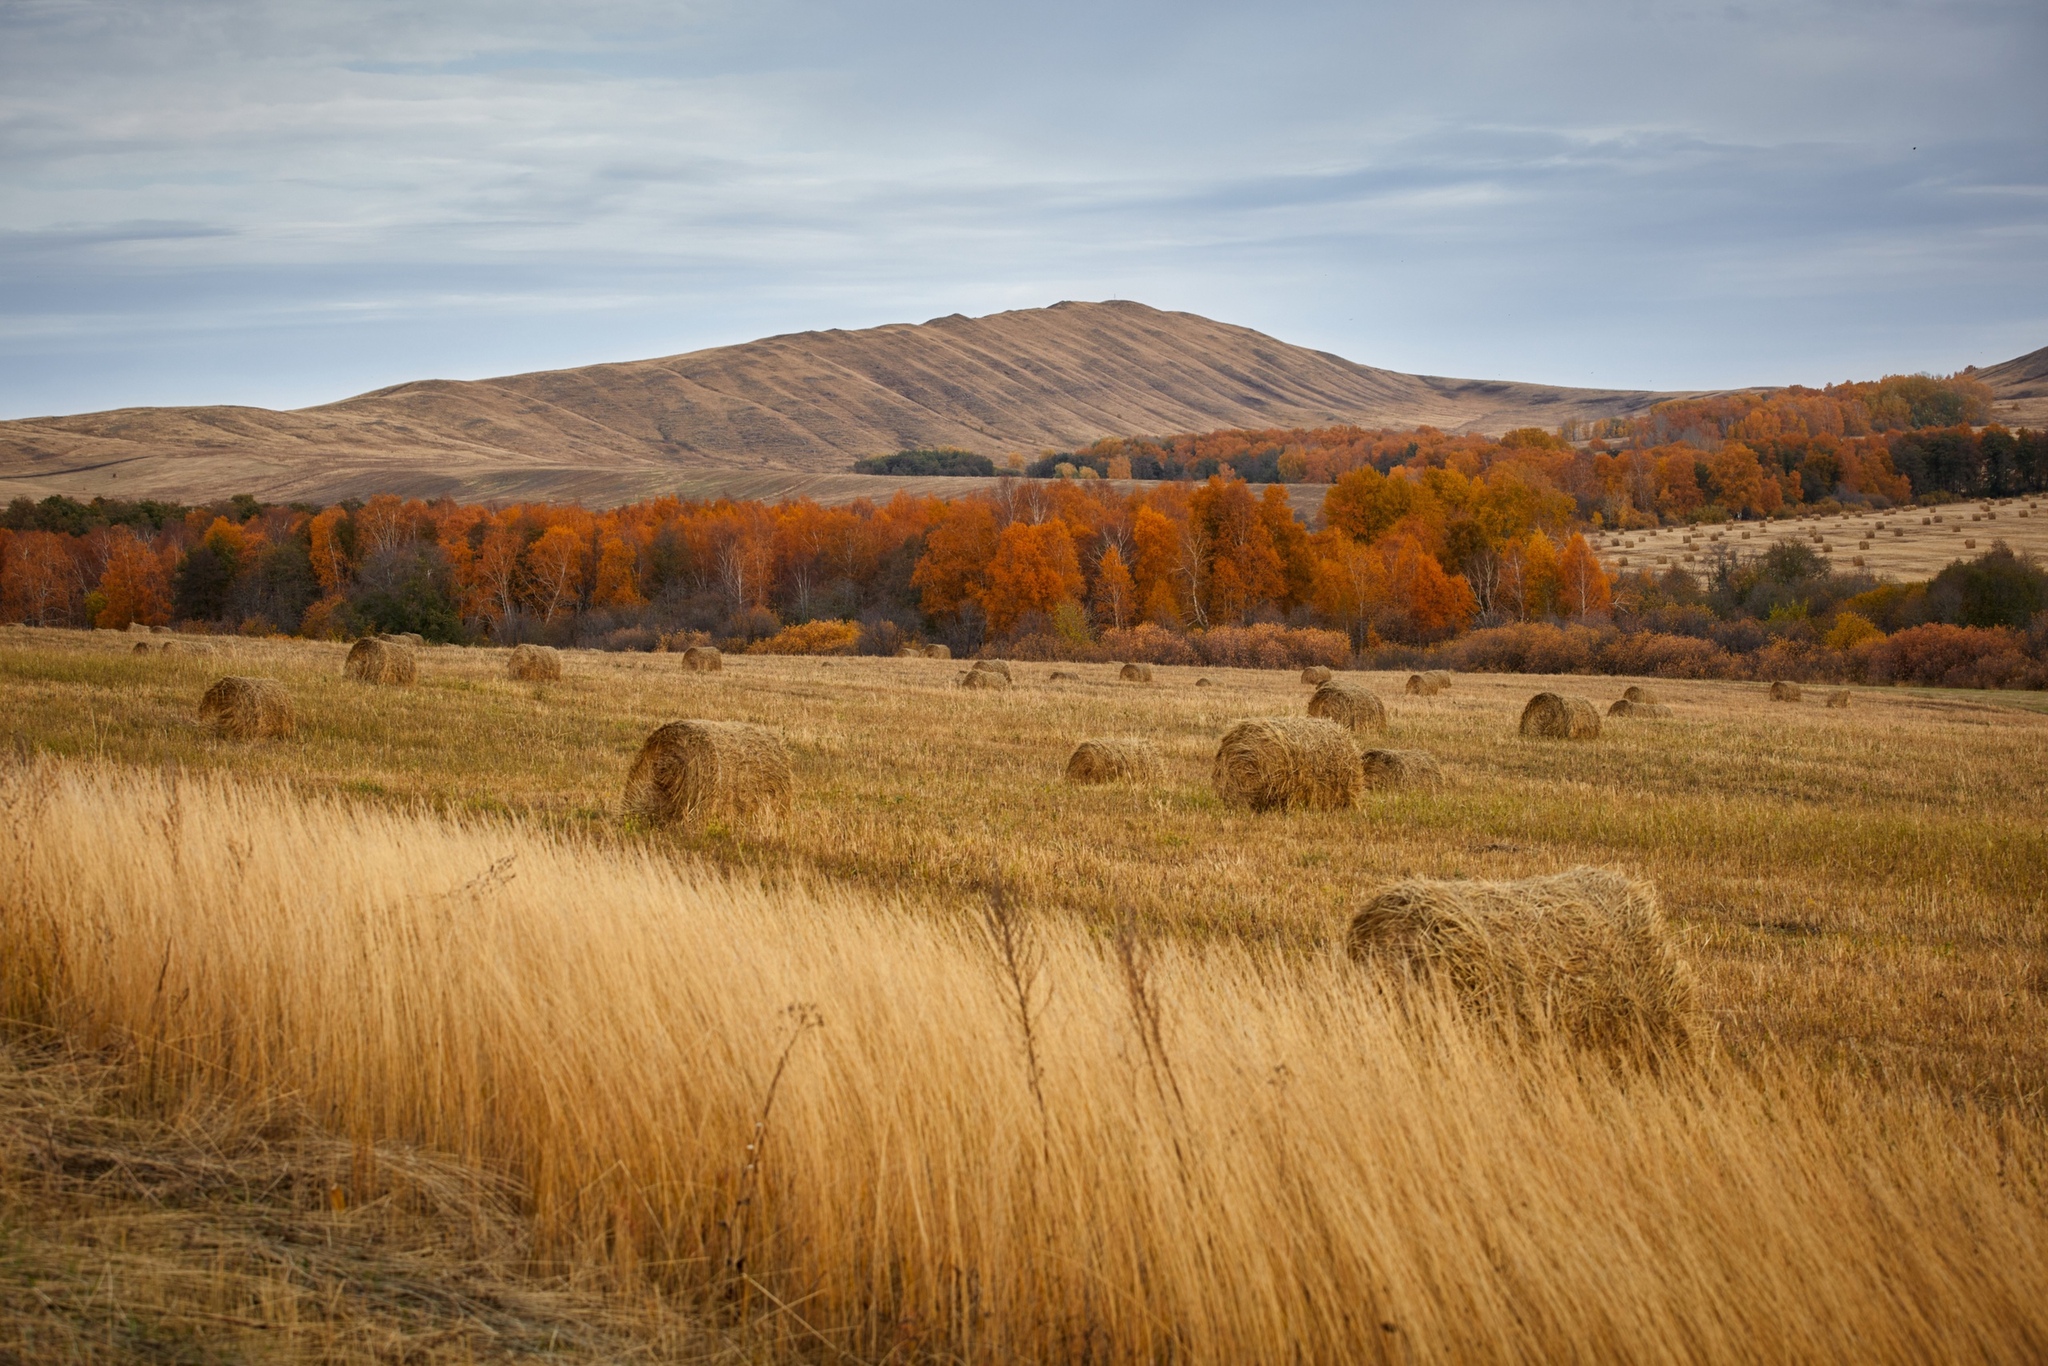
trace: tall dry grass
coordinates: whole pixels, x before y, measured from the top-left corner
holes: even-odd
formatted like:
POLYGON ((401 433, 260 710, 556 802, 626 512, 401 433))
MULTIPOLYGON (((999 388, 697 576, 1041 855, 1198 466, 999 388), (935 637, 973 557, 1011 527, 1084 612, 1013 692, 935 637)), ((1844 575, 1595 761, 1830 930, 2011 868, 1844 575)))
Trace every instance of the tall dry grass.
POLYGON ((127 1058, 145 1095, 289 1096, 358 1144, 355 1199, 376 1195, 375 1141, 399 1137, 453 1153, 526 1189, 542 1258, 608 1266, 785 1332, 793 1349, 960 1360, 2039 1359, 2048 1349, 2048 1208, 2039 1138, 2016 1124, 1789 1074, 1637 1076, 1579 1067, 1567 1053, 1478 1035, 1421 1003, 1384 1000, 1341 957, 1106 941, 1005 900, 998 911, 891 904, 793 883, 770 887, 681 866, 644 847, 601 848, 505 827, 312 801, 218 777, 183 780, 44 760, 0 773, 0 1009, 127 1058))

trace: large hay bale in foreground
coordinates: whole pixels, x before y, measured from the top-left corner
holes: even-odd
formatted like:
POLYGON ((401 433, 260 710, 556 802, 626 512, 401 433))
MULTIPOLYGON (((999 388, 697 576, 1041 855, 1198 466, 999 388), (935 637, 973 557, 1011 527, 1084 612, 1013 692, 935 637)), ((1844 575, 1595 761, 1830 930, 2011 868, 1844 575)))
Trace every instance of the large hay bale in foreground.
POLYGON ((507 673, 509 678, 519 681, 547 681, 560 679, 563 673, 560 652, 552 647, 530 644, 519 644, 512 649, 507 659, 507 673))
POLYGON ((1349 731, 1332 720, 1314 717, 1277 717, 1246 720, 1232 727, 1222 738, 1212 768, 1212 782, 1217 795, 1228 804, 1264 811, 1278 808, 1339 809, 1354 805, 1363 782, 1360 765, 1349 731))
POLYGON ((1800 702, 1802 695, 1800 686, 1781 680, 1772 682, 1769 692, 1770 698, 1775 701, 1800 702))
POLYGON ((985 672, 998 674, 1007 680, 1014 681, 1007 661, 995 659, 980 659, 975 661, 971 668, 975 672, 985 672))
POLYGON ((1425 751, 1374 749, 1362 752, 1360 763, 1363 785, 1367 790, 1384 790, 1404 787, 1434 785, 1442 780, 1442 771, 1434 757, 1425 751))
POLYGON ((224 676, 211 685, 199 704, 198 713, 202 721, 210 721, 224 738, 247 739, 290 736, 295 730, 295 716, 290 698, 282 685, 271 679, 236 676, 224 676))
POLYGON ((1304 669, 1301 675, 1301 682, 1308 685, 1319 686, 1330 682, 1334 675, 1330 668, 1322 666, 1312 666, 1304 669))
POLYGON ((1520 720, 1519 731, 1524 736, 1548 738, 1589 739, 1598 737, 1600 725, 1598 713, 1590 702, 1584 699, 1546 692, 1535 695, 1525 707, 1520 720))
POLYGON ((1611 716, 1658 719, 1671 717, 1672 713, 1668 705, 1652 702, 1639 702, 1623 697, 1610 705, 1607 714, 1611 716))
POLYGON ((1406 692, 1412 695, 1433 696, 1451 687, 1452 677, 1448 671, 1434 670, 1419 673, 1411 674, 1406 684, 1406 692))
POLYGON ((1119 677, 1121 681, 1150 684, 1153 680, 1151 665, 1139 663, 1125 663, 1120 670, 1119 677))
POLYGON ((1008 690, 1012 685, 1012 681, 1007 673, 992 670, 972 669, 961 675, 958 683, 961 688, 973 690, 1008 690))
POLYGON ((1622 695, 1623 699, 1633 703, 1657 704, 1661 702, 1661 698, 1652 689, 1638 685, 1632 685, 1625 689, 1622 695))
POLYGON ((1825 704, 1829 709, 1845 709, 1849 707, 1851 702, 1851 693, 1846 690, 1831 691, 1826 695, 1825 704))
POLYGON ((1131 738, 1099 738, 1082 741, 1071 754, 1066 769, 1066 781, 1079 784, 1094 784, 1118 782, 1157 782, 1164 776, 1163 760, 1151 740, 1131 738))
POLYGON ((627 777, 623 803, 626 811, 657 824, 699 821, 715 814, 740 818, 787 810, 793 787, 790 759, 780 737, 765 728, 742 722, 688 720, 669 723, 650 734, 627 777))
POLYGON ((364 637, 353 644, 345 663, 345 676, 359 680, 379 684, 409 685, 416 680, 416 660, 411 647, 374 637, 364 637))
POLYGON ((1318 687, 1308 703, 1308 716, 1328 719, 1344 726, 1351 731, 1385 731, 1388 724, 1384 705, 1375 693, 1354 684, 1332 680, 1318 687))
POLYGON ((682 666, 687 672, 716 672, 722 670, 722 655, 715 647, 702 645, 688 647, 683 653, 682 666))
POLYGON ((1644 1056, 1685 1051, 1705 1040, 1708 1025, 1699 1007, 1692 972, 1678 957, 1652 887, 1611 871, 1581 867, 1565 873, 1513 882, 1406 880, 1384 889, 1352 917, 1346 936, 1346 951, 1355 962, 1451 989, 1462 1001, 1506 1023, 1525 1028, 1557 1030, 1576 1043, 1644 1056))

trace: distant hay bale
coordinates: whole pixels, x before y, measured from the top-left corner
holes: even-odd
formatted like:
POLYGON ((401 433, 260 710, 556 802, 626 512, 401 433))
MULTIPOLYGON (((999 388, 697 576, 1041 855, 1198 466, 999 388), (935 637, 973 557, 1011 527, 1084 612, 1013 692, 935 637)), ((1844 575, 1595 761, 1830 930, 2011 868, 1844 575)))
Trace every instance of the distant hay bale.
POLYGON ((1203 677, 1198 677, 1195 681, 1194 686, 1198 688, 1203 688, 1215 686, 1210 679, 1203 677))
POLYGON ((1342 725, 1352 731, 1385 731, 1388 725, 1384 705, 1376 694, 1358 685, 1334 680, 1321 684, 1308 702, 1307 714, 1312 717, 1324 718, 1342 725))
POLYGON ((1825 704, 1828 708, 1839 709, 1845 709, 1849 707, 1851 702, 1851 693, 1847 690, 1835 690, 1828 693, 1825 700, 1825 704))
POLYGON ((1434 785, 1442 780, 1442 771, 1434 757, 1424 751, 1374 749, 1362 752, 1360 763, 1363 785, 1368 790, 1382 790, 1412 786, 1434 785))
POLYGON ((1330 668, 1322 666, 1312 666, 1302 670, 1301 679, 1302 684, 1319 686, 1330 682, 1334 675, 1330 668))
POLYGON ((1633 703, 1647 703, 1652 704, 1659 703, 1661 700, 1654 690, 1638 685, 1632 685, 1625 689, 1622 695, 1623 699, 1633 703))
POLYGON ((1119 677, 1121 681, 1150 684, 1153 680, 1151 665, 1139 663, 1125 663, 1120 670, 1119 677))
POLYGON ((355 642, 347 657, 344 670, 347 677, 378 684, 408 685, 416 680, 416 660, 411 647, 372 637, 365 637, 355 642))
POLYGON ((152 647, 150 643, 146 641, 136 641, 132 647, 132 653, 139 654, 148 654, 152 652, 152 647))
POLYGON ((1360 763, 1348 731, 1334 721, 1313 717, 1274 717, 1241 721, 1222 736, 1213 766, 1211 783, 1224 803, 1264 811, 1280 808, 1339 809, 1354 805, 1363 782, 1360 763))
POLYGON ((975 690, 1006 690, 1012 687, 1012 681, 1007 673, 993 670, 971 669, 960 676, 959 683, 960 688, 975 690))
POLYGON ((420 634, 412 632, 403 632, 399 633, 380 633, 376 638, 389 643, 404 645, 417 649, 425 647, 426 642, 420 634))
POLYGON ((950 648, 944 644, 931 644, 924 648, 925 657, 940 659, 952 659, 950 648))
POLYGON ((1600 725, 1598 713, 1589 701, 1576 697, 1569 698, 1545 691, 1534 696, 1525 707, 1520 720, 1519 730, 1521 735, 1546 738, 1589 739, 1598 737, 1600 725))
POLYGON ((162 625, 154 625, 149 628, 151 634, 156 635, 173 635, 177 633, 171 627, 162 625))
POLYGON ((792 798, 793 778, 788 754, 780 737, 763 727, 741 722, 689 720, 665 724, 649 735, 625 781, 624 810, 656 824, 695 822, 716 814, 740 818, 786 810, 792 798))
POLYGON ((1130 738, 1103 738, 1083 741, 1074 749, 1066 767, 1066 781, 1079 784, 1097 784, 1119 782, 1157 782, 1163 777, 1164 764, 1156 748, 1149 740, 1130 738))
POLYGON ((1800 702, 1802 694, 1800 686, 1781 680, 1771 683, 1769 694, 1773 701, 1800 702))
POLYGON ((682 665, 687 672, 715 672, 723 670, 722 655, 716 648, 704 645, 696 645, 688 648, 683 652, 682 665))
POLYGON ((1406 692, 1412 695, 1432 696, 1449 689, 1452 682, 1452 675, 1447 671, 1434 670, 1411 674, 1406 684, 1406 692))
POLYGON ((1354 961, 1377 970, 1399 972, 1449 989, 1466 1004, 1518 1028, 1553 1028, 1577 1044, 1650 1058, 1666 1053, 1684 1053, 1705 1042, 1709 1030, 1689 967, 1679 959, 1652 887, 1614 872, 1582 867, 1565 873, 1513 882, 1406 880, 1384 889, 1351 918, 1345 950, 1354 961))
POLYGON ((1007 661, 993 659, 980 659, 975 661, 971 667, 973 672, 985 672, 998 674, 1006 680, 1013 681, 1010 668, 1007 661))
POLYGON ((295 731, 295 716, 289 696, 281 684, 269 679, 238 676, 224 676, 216 681, 203 696, 198 709, 200 720, 212 722, 221 736, 232 739, 247 739, 290 736, 295 731))
POLYGON ((1081 681, 1078 674, 1068 671, 1055 670, 1049 675, 1050 681, 1081 681))
POLYGON ((895 658, 925 657, 925 648, 915 644, 904 644, 895 651, 895 658))
POLYGON ((1611 716, 1655 719, 1660 718, 1667 718, 1672 715, 1671 710, 1667 705, 1653 702, 1636 702, 1624 697, 1614 702, 1609 708, 1607 714, 1611 716))
POLYGON ((140 635, 147 635, 151 634, 150 628, 146 623, 132 620, 126 628, 127 634, 140 635))
POLYGON ((507 677, 519 681, 547 681, 560 679, 563 673, 560 652, 552 647, 530 644, 519 644, 512 649, 507 660, 507 677))

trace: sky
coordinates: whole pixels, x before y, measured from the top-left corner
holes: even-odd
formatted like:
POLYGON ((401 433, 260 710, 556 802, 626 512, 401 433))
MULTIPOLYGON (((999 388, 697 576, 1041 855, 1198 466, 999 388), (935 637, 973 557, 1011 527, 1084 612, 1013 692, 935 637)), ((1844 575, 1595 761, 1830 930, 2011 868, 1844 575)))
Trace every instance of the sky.
POLYGON ((151 404, 310 405, 414 378, 467 378, 663 355, 772 335, 1118 297, 1198 313, 1378 366, 1423 373, 1640 389, 1810 383, 1992 363, 2048 344, 2048 7, 2039 0, 1793 0, 1740 4, 1525 0, 1514 3, 923 3, 918 0, 502 1, 0 0, 0 418, 151 404))

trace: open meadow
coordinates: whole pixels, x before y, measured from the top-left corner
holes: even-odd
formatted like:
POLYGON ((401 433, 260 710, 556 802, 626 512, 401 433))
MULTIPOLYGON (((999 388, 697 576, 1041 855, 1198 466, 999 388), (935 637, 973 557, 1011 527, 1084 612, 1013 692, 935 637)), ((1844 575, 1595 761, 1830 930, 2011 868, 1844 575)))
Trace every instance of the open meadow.
MULTIPOLYGON (((425 648, 410 687, 346 680, 339 644, 0 628, 0 1002, 13 1030, 0 1119, 0 1228, 46 1290, 0 1300, 0 1353, 119 1359, 110 1313, 229 1356, 508 1360, 527 1353, 766 1360, 2036 1360, 2048 1345, 2048 714, 2035 694, 1855 688, 1847 709, 1772 700, 1763 684, 1654 680, 1669 717, 1607 717, 1592 741, 1523 739, 1515 718, 1539 689, 1610 703, 1633 679, 1463 675, 1441 696, 1408 695, 1404 675, 1352 674, 1386 703, 1385 745, 1433 754, 1442 783, 1366 794, 1355 810, 1252 813, 1220 803, 1210 783, 1218 736, 1241 718, 1302 714, 1311 691, 1291 673, 1158 667, 1150 684, 1121 683, 1113 666, 1014 664, 1012 689, 961 690, 959 660, 733 656, 701 675, 673 655, 566 652, 559 682, 511 682, 502 649, 425 648), (1627 1063, 1511 1035, 1346 961, 1348 917, 1395 878, 1518 879, 1585 865, 1613 868, 1656 887, 1713 1034, 1691 1054, 1627 1063), (51 1231, 80 1208, 53 1134, 113 1126, 222 1163, 265 1154, 268 1211, 230 1257, 216 1205, 66 1244, 51 1231), (782 816, 656 829, 621 808, 627 770, 651 729, 681 717, 754 722, 784 737, 795 796, 782 816), (297 711, 292 738, 229 742, 196 720, 199 695, 223 673, 278 680, 297 711), (1159 781, 1076 788, 1062 774, 1078 740, 1142 736, 1164 757, 1159 781), (62 1091, 75 1126, 20 1118, 62 1091), (275 1251, 326 1240, 329 1263, 275 1251)), ((135 1222, 135 1205, 94 1186, 94 1220, 135 1222)))

